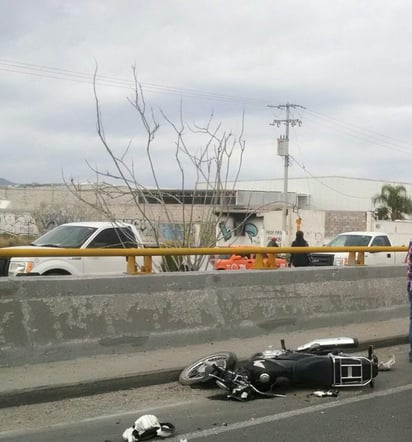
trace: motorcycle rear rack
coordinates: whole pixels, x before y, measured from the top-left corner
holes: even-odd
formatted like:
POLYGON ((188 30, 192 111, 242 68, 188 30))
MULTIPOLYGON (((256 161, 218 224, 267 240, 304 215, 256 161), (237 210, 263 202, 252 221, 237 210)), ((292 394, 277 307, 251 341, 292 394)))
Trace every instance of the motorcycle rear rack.
POLYGON ((337 356, 332 356, 333 366, 333 382, 332 387, 341 387, 364 386, 370 384, 372 381, 372 361, 365 357, 357 357, 337 356), (369 373, 365 374, 365 368, 368 368, 369 373))

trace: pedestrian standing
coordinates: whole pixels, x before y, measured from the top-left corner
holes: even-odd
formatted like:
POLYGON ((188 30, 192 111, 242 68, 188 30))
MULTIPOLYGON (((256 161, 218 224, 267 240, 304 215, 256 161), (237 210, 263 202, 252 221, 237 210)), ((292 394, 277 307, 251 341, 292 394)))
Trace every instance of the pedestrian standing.
MULTIPOLYGON (((309 266, 310 265, 310 261, 309 254, 307 253, 292 253, 291 256, 291 265, 295 267, 309 266)), ((298 230, 296 233, 296 237, 294 241, 292 242, 291 246, 294 247, 308 247, 308 242, 304 239, 304 235, 303 231, 298 230)))
POLYGON ((410 308, 409 334, 409 341, 410 345, 409 356, 409 362, 411 362, 412 364, 412 240, 410 240, 408 249, 407 260, 407 288, 409 300, 410 308))
POLYGON ((278 247, 277 241, 276 237, 272 237, 270 241, 268 242, 267 247, 278 247))

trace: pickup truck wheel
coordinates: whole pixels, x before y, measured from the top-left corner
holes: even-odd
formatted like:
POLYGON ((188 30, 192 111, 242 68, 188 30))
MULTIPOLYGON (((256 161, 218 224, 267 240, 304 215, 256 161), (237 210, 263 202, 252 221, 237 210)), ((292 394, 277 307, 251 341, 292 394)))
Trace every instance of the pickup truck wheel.
POLYGON ((51 270, 46 272, 41 275, 46 276, 51 276, 66 275, 70 275, 72 274, 64 270, 60 270, 56 269, 57 270, 51 270))

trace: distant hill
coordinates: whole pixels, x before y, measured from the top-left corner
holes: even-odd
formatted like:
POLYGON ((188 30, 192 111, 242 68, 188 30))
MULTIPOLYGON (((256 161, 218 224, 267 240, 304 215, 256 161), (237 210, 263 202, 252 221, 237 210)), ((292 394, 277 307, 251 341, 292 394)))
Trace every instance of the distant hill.
POLYGON ((14 183, 5 179, 0 177, 0 186, 13 185, 17 183, 14 183))

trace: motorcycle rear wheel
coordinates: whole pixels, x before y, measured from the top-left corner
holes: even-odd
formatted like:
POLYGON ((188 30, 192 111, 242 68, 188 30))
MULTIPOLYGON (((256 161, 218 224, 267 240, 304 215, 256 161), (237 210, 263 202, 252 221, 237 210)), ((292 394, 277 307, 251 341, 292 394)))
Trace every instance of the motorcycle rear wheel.
POLYGON ((209 377, 210 370, 208 370, 211 364, 217 364, 221 369, 230 370, 234 368, 237 362, 237 357, 235 353, 222 351, 224 352, 215 353, 204 357, 194 362, 182 370, 179 376, 179 383, 182 385, 193 385, 206 382, 213 379, 209 377))

